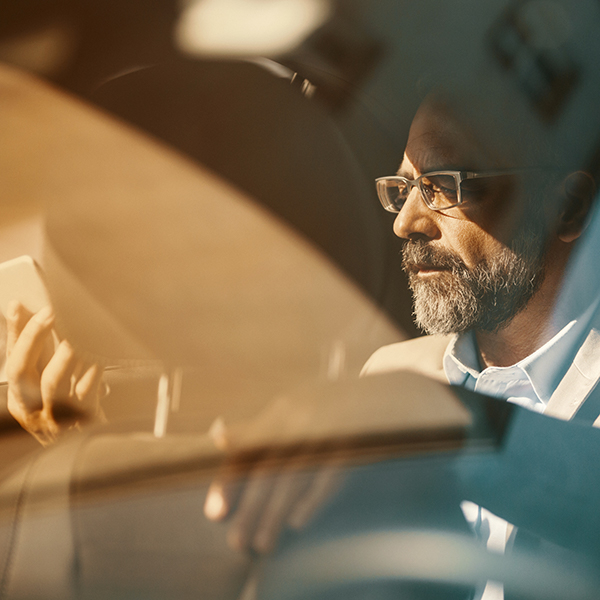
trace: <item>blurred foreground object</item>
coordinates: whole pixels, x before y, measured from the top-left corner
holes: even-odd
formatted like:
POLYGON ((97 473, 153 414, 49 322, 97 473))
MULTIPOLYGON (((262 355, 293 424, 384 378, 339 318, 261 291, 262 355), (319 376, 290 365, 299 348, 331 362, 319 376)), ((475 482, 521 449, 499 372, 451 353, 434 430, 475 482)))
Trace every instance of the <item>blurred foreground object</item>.
POLYGON ((94 419, 102 420, 102 411, 99 405, 103 371, 98 365, 85 363, 76 356, 67 340, 55 340, 52 328, 54 321, 50 306, 46 307, 34 314, 15 301, 9 308, 7 318, 8 329, 6 370, 8 389, 7 406, 10 413, 28 433, 32 434, 44 447, 54 442, 60 434, 94 419))
MULTIPOLYGON (((108 361, 119 359, 133 365, 142 360, 164 360, 171 365, 191 365, 202 370, 202 398, 218 400, 222 404, 242 399, 247 405, 273 397, 275 392, 327 372, 330 353, 357 320, 380 323, 381 338, 367 340, 363 358, 384 339, 399 336, 360 292, 303 239, 262 210, 244 194, 173 151, 22 74, 7 68, 2 70, 2 157, 0 174, 12 199, 24 203, 43 200, 49 213, 44 263, 59 334, 71 341, 75 351, 108 361)), ((351 175, 354 164, 350 157, 330 176, 351 175)))
POLYGON ((331 11, 330 0, 271 0, 267 1, 245 0, 188 0, 180 16, 176 31, 176 42, 181 50, 190 54, 231 56, 262 55, 271 55, 288 51, 294 48, 316 29, 325 22, 331 11))
MULTIPOLYGON (((565 588, 578 598, 593 598, 598 588, 584 561, 559 561, 534 553, 514 554, 515 563, 479 554, 458 507, 465 496, 483 503, 504 493, 504 502, 515 511, 513 522, 526 525, 534 512, 558 539, 598 550, 596 477, 586 477, 588 494, 581 494, 579 481, 563 480, 567 504, 556 494, 546 501, 547 474, 568 454, 569 446, 544 448, 529 486, 509 484, 516 480, 508 444, 532 439, 505 421, 513 413, 540 425, 539 441, 555 421, 509 407, 478 397, 474 401, 435 382, 401 374, 382 390, 366 379, 355 397, 342 381, 320 383, 338 389, 331 395, 306 390, 293 404, 313 400, 315 411, 285 429, 270 430, 262 441, 251 429, 229 458, 244 462, 241 481, 256 467, 282 466, 291 455, 307 461, 297 476, 307 478, 337 449, 358 460, 346 469, 347 484, 301 538, 289 535, 280 547, 293 558, 277 565, 277 555, 260 564, 226 548, 224 527, 201 518, 202 500, 224 457, 208 437, 193 430, 159 436, 115 424, 114 430, 84 431, 35 458, 2 482, 2 587, 10 598, 107 598, 115 596, 237 598, 252 567, 266 567, 264 597, 281 597, 281 591, 302 592, 292 565, 343 544, 364 567, 363 576, 368 582, 380 576, 379 561, 364 563, 360 550, 366 540, 372 556, 418 541, 421 552, 416 566, 387 564, 386 574, 403 593, 417 586, 423 597, 464 598, 479 577, 499 576, 519 594, 542 598, 565 598, 565 588), (573 495, 584 496, 586 530, 573 532, 570 509, 573 495), (432 561, 432 569, 420 568, 434 546, 446 548, 445 556, 432 561), (393 528, 403 535, 365 537, 361 534, 393 528), (515 501, 527 489, 532 505, 515 501), (404 390, 405 403, 396 402, 396 391, 404 390), (548 572, 557 578, 548 586, 548 572)), ((145 365, 150 359, 172 366, 191 363, 200 373, 193 404, 231 397, 250 405, 319 376, 322 352, 339 362, 340 332, 357 316, 377 314, 362 294, 304 240, 256 206, 247 195, 170 150, 26 77, 5 69, 2 73, 2 116, 8 152, 0 174, 23 200, 43 194, 48 206, 46 269, 58 329, 81 353, 145 365)), ((579 438, 591 444, 584 456, 596 456, 599 440, 584 433, 579 438)), ((317 570, 308 586, 332 583, 317 570)), ((345 590, 347 571, 338 569, 334 583, 345 590)), ((326 369, 330 380, 343 379, 344 370, 326 369)), ((557 423, 571 432, 572 423, 557 423)))

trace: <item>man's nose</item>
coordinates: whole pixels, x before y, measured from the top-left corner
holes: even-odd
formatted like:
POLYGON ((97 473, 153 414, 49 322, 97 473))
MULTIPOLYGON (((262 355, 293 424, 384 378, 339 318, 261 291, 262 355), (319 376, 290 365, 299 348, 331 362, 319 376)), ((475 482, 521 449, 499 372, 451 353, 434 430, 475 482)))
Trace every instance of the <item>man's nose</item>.
POLYGON ((430 240, 439 237, 440 232, 437 226, 438 213, 428 208, 425 204, 417 187, 413 187, 402 208, 395 219, 393 228, 394 232, 398 237, 409 240, 425 239, 430 240))

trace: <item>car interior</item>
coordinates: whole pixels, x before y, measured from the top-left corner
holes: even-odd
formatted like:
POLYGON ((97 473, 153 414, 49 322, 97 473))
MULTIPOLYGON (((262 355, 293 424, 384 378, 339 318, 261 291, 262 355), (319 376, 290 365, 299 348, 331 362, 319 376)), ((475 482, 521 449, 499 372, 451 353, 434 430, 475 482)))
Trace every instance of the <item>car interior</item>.
MULTIPOLYGON (((432 378, 417 369, 361 376, 365 362, 380 347, 423 335, 413 322, 413 304, 393 219, 378 202, 375 179, 397 173, 415 113, 428 94, 444 88, 456 114, 471 124, 469 143, 515 144, 526 155, 546 144, 571 171, 586 173, 590 197, 600 172, 600 70, 600 5, 594 0, 389 1, 323 0, 85 0, 13 0, 0 7, 0 263, 25 255, 33 258, 52 305, 54 344, 66 339, 80 359, 103 370, 97 411, 58 400, 51 410, 63 435, 45 448, 10 415, 10 372, 0 384, 0 598, 124 599, 482 599, 494 585, 504 591, 493 599, 595 599, 600 581, 600 485, 595 458, 600 449, 600 392, 593 387, 580 411, 564 405, 544 414, 432 378), (487 549, 465 517, 470 506, 483 507, 507 520, 516 531, 499 552, 487 549)), ((571 259, 553 313, 558 321, 575 321, 598 305, 598 205, 594 205, 571 259)), ((541 211, 563 211, 549 197, 541 211)), ((510 207, 523 222, 526 206, 510 207)))

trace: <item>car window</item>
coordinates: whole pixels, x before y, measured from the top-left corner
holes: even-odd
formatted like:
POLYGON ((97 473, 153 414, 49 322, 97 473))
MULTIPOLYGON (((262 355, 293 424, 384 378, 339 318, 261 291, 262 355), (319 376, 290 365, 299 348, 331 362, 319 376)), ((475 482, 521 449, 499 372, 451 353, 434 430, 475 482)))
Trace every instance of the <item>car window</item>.
MULTIPOLYGON (((598 528, 595 456, 598 441, 597 279, 596 258, 598 143, 597 2, 563 0, 371 2, 324 0, 223 0, 87 2, 20 0, 0 8, 0 169, 5 193, 0 204, 0 262, 21 257, 18 268, 44 283, 53 309, 4 307, 6 351, 0 397, 2 588, 13 597, 66 597, 349 598, 594 598, 597 590, 598 528)), ((0 286, 12 287, 0 268, 0 286)))

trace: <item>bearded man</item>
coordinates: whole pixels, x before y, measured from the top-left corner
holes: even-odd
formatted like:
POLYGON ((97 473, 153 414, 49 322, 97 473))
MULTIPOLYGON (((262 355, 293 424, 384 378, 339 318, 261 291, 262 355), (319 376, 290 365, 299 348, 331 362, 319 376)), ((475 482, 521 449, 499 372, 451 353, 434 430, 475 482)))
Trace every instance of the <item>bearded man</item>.
MULTIPOLYGON (((549 152, 537 151, 538 165, 524 164, 523 139, 517 137, 515 147, 499 152, 498 145, 483 144, 448 103, 433 96, 423 103, 412 123, 404 156, 397 175, 377 179, 378 194, 385 209, 397 213, 393 232, 404 240, 403 263, 413 295, 415 321, 429 336, 381 348, 369 359, 362 373, 367 374, 409 368, 485 394, 504 398, 540 412, 562 404, 560 381, 565 378, 590 327, 593 307, 581 318, 562 323, 555 318, 554 310, 572 248, 581 235, 594 191, 594 183, 586 173, 565 171, 547 164, 549 152)), ((529 143, 529 155, 540 149, 539 143, 529 143)))
MULTIPOLYGON (((596 355, 597 293, 590 294, 586 310, 575 318, 567 311, 556 310, 569 258, 582 232, 594 192, 594 182, 588 174, 554 167, 548 149, 512 128, 514 144, 510 145, 510 130, 495 138, 490 131, 468 126, 462 111, 438 97, 430 97, 422 104, 413 120, 404 156, 397 175, 377 179, 377 191, 385 210, 397 213, 393 232, 404 240, 403 263, 413 296, 415 323, 429 335, 378 349, 365 364, 363 375, 406 369, 418 371, 438 379, 565 419, 573 417, 600 379, 600 363, 590 358, 596 355)), ((465 517, 490 550, 504 552, 515 531, 511 524, 467 499, 461 505, 465 517)), ((503 599, 502 584, 488 581, 475 597, 485 600, 503 599)))

